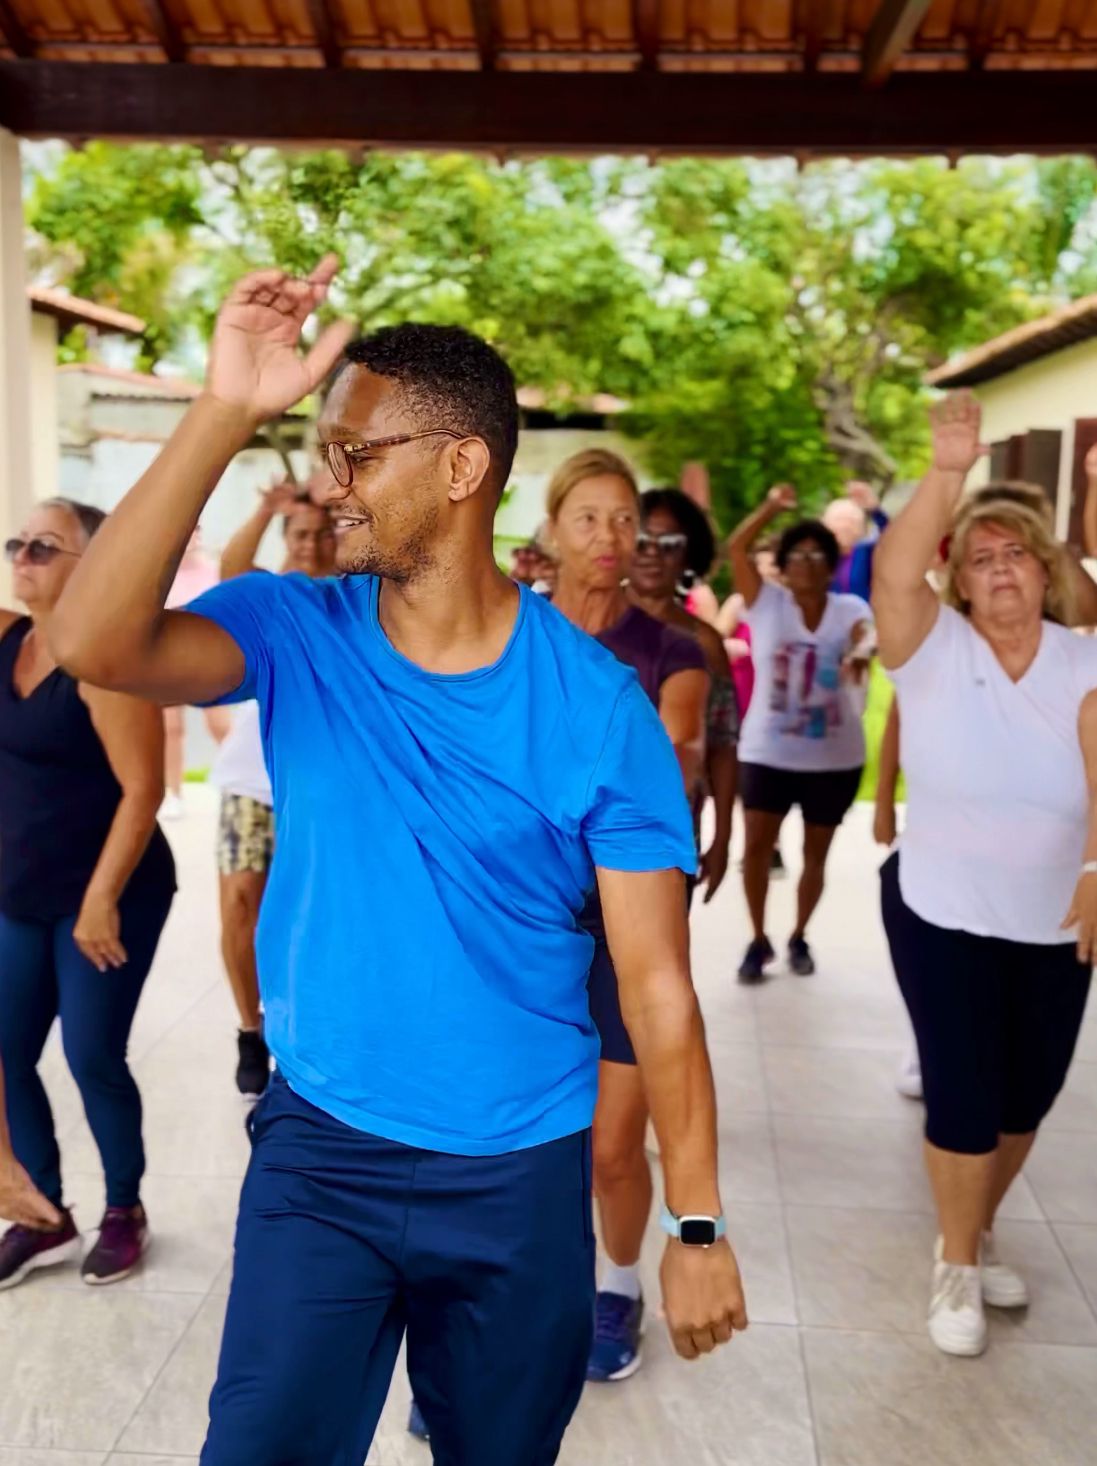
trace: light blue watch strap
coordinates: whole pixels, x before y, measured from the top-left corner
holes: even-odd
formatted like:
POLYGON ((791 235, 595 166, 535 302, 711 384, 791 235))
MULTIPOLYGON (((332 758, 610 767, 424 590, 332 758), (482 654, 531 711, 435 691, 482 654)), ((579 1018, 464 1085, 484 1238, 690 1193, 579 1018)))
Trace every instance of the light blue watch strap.
POLYGON ((699 1214, 688 1214, 683 1217, 679 1217, 670 1210, 664 1202, 660 1215, 660 1226, 667 1235, 680 1241, 682 1222, 692 1220, 711 1221, 714 1225, 715 1239, 718 1240, 727 1235, 727 1225, 726 1218, 722 1215, 715 1217, 699 1214))

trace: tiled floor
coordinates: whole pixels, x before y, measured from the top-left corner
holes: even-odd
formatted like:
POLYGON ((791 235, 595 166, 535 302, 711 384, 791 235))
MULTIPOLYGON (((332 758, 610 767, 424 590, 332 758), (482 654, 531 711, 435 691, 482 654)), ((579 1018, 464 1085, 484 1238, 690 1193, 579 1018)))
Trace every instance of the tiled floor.
MULTIPOLYGON (((896 1095, 892 1080, 906 1026, 885 958, 876 911, 875 863, 864 809, 836 846, 830 890, 814 931, 821 972, 810 982, 780 974, 758 991, 731 981, 745 927, 737 880, 694 918, 695 962, 719 1088, 725 1195, 746 1279, 753 1328, 716 1357, 690 1367, 674 1359, 657 1319, 651 1323, 643 1372, 624 1385, 589 1389, 568 1437, 566 1466, 1038 1466, 1093 1466, 1097 1450, 1097 1010, 1090 1012, 1073 1075, 1026 1173, 1009 1199, 1001 1232, 1006 1254, 1023 1261, 1035 1295, 1027 1313, 993 1318, 991 1349, 981 1361, 945 1360, 924 1337, 924 1307, 933 1224, 920 1162, 920 1109, 896 1095)), ((146 1198, 157 1238, 145 1272, 130 1282, 107 1290, 84 1289, 72 1269, 41 1276, 0 1298, 0 1466, 182 1466, 198 1458, 228 1281, 232 1218, 246 1150, 240 1105, 231 1086, 234 1030, 216 950, 211 802, 205 790, 192 790, 189 818, 173 829, 183 888, 136 1024, 132 1052, 146 1103, 149 1164, 146 1198)), ((67 1185, 85 1226, 94 1225, 102 1200, 97 1158, 56 1047, 45 1066, 63 1140, 67 1185)), ((427 1453, 404 1436, 407 1384, 399 1372, 369 1466, 426 1466, 427 1453)), ((791 887, 775 887, 773 936, 787 930, 791 887)), ((655 1297, 659 1242, 653 1233, 645 1257, 650 1297, 655 1297)))

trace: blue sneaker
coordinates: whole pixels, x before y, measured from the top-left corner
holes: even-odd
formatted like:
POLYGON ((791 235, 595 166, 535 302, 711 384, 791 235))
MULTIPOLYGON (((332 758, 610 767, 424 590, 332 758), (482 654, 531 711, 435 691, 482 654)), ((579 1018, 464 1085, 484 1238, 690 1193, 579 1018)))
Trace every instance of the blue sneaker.
POLYGON ((413 1397, 410 1409, 408 1425, 408 1433, 414 1438, 423 1442, 429 1442, 429 1432, 423 1417, 416 1402, 413 1397))
POLYGON ((641 1364, 640 1348, 644 1307, 642 1299, 636 1300, 611 1292, 599 1291, 596 1298, 595 1315, 595 1334, 587 1369, 587 1381, 622 1381, 635 1373, 641 1364))

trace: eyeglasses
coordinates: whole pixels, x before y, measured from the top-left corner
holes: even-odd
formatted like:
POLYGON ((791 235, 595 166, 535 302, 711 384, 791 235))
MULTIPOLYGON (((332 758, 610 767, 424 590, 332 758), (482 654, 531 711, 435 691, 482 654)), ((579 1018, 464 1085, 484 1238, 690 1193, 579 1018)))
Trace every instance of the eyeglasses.
POLYGON ((57 555, 62 554, 79 558, 79 552, 69 551, 54 543, 37 538, 26 539, 14 537, 7 540, 4 545, 4 552, 9 562, 14 562, 21 552, 25 551, 27 560, 34 566, 44 566, 50 564, 57 555))
POLYGON ((368 456, 377 449, 400 445, 432 435, 446 435, 459 440, 467 435, 448 429, 434 429, 415 433, 399 434, 358 442, 328 441, 325 451, 329 469, 336 483, 343 488, 350 488, 354 478, 354 465, 357 460, 368 456))
POLYGON ((687 536, 683 533, 668 533, 660 535, 652 535, 641 531, 636 538, 636 551, 638 555, 654 550, 663 557, 669 557, 684 549, 687 544, 687 536))
POLYGON ((827 555, 823 550, 791 550, 786 557, 786 564, 803 564, 820 565, 827 561, 827 555))

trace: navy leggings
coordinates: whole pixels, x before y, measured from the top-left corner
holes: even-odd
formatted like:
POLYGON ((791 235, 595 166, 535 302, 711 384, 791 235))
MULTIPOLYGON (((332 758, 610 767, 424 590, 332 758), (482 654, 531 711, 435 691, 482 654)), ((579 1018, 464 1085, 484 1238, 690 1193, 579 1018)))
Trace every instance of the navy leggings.
POLYGON ((1028 944, 937 927, 918 916, 902 901, 898 852, 881 869, 883 918, 896 975, 914 1027, 921 1063, 926 1109, 926 1138, 937 1148, 954 1153, 987 1154, 997 1148, 1000 1136, 1034 1133, 1049 1111, 1066 1078, 1083 1019, 1090 982, 1090 970, 1077 961, 1075 943, 1028 944))
POLYGON ((41 1191, 57 1206, 63 1202, 60 1161, 51 1108, 36 1068, 54 1019, 60 1016, 62 1040, 67 1063, 80 1091, 88 1121, 105 1169, 107 1206, 130 1207, 137 1203, 144 1166, 141 1099, 126 1058, 130 1028, 172 899, 172 893, 139 894, 120 902, 121 940, 129 959, 123 967, 100 973, 73 942, 74 915, 49 923, 18 921, 0 913, 0 1054, 5 1074, 9 1124, 15 1153, 41 1191))
POLYGON ((203 1466, 360 1466, 367 1456, 405 1331, 410 1384, 429 1428, 435 1466, 552 1466, 583 1387, 593 1328, 594 1262, 589 1131, 509 1154, 469 1157, 417 1149, 351 1128, 300 1098, 277 1073, 251 1117, 253 1152, 241 1197, 232 1282, 203 1466))

